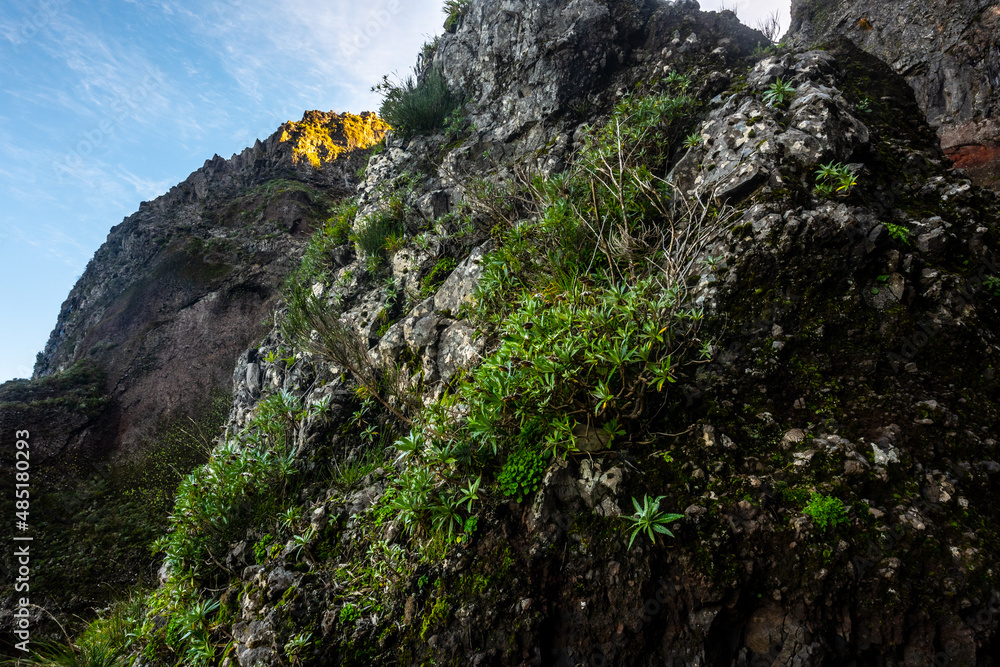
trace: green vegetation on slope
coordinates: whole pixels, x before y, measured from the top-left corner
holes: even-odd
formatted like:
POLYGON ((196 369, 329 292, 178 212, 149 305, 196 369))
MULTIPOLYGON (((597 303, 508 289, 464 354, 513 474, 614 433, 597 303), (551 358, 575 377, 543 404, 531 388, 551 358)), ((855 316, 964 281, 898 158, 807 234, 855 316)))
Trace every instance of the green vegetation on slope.
POLYGON ((607 123, 591 131, 585 148, 569 172, 522 184, 535 210, 532 218, 497 228, 499 247, 486 258, 478 293, 478 319, 497 334, 499 345, 457 388, 416 418, 414 431, 395 445, 409 461, 395 504, 410 532, 446 541, 465 530, 483 493, 495 493, 496 485, 482 483, 500 474, 504 494, 522 497, 538 483, 534 464, 518 463, 540 455, 549 460, 583 450, 604 449, 619 436, 637 436, 648 418, 676 398, 669 387, 693 366, 709 359, 711 345, 697 336, 703 313, 688 303, 686 281, 697 257, 728 218, 713 202, 683 201, 663 180, 667 158, 683 136, 684 122, 694 110, 693 100, 676 93, 628 98, 617 105, 607 123), (453 416, 457 405, 467 406, 467 417, 457 422, 453 416))

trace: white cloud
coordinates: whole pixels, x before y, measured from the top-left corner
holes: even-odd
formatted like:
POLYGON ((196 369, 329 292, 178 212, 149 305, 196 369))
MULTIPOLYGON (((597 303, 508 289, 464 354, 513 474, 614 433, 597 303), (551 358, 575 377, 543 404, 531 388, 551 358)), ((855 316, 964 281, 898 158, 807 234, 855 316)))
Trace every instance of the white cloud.
MULTIPOLYGON (((125 39, 97 35, 79 20, 67 13, 53 20, 51 36, 42 41, 43 47, 50 57, 65 64, 77 77, 77 83, 70 88, 65 87, 59 92, 64 96, 71 96, 75 102, 85 104, 95 116, 117 122, 129 119, 140 121, 169 109, 180 96, 179 91, 166 89, 167 82, 163 73, 147 56, 142 46, 125 39)), ((78 113, 78 106, 67 104, 71 110, 78 113)))
POLYGON ((226 70, 247 96, 273 109, 272 115, 276 118, 298 115, 291 109, 335 108, 339 102, 355 111, 377 107, 378 97, 368 89, 386 73, 413 64, 422 43, 440 30, 443 19, 440 0, 374 0, 370 2, 303 2, 299 0, 221 0, 208 6, 200 13, 186 15, 207 45, 211 44, 219 53, 226 70), (272 101, 275 90, 295 90, 292 99, 272 101))
POLYGON ((741 22, 748 26, 756 28, 759 22, 763 21, 774 12, 778 12, 781 24, 781 35, 788 29, 790 22, 790 0, 702 0, 700 4, 703 11, 718 11, 724 8, 735 11, 741 22))

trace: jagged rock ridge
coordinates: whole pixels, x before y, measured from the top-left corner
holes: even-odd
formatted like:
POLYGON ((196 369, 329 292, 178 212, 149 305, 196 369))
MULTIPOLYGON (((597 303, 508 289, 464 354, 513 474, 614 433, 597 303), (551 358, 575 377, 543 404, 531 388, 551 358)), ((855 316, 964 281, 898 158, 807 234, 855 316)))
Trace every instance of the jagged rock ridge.
POLYGON ((372 114, 354 115, 308 111, 300 122, 288 122, 271 136, 227 160, 216 156, 160 198, 140 205, 140 210, 114 228, 63 305, 55 328, 36 364, 35 377, 44 377, 90 358, 107 372, 108 393, 119 424, 104 447, 135 446, 154 424, 186 414, 213 390, 227 391, 231 360, 256 336, 262 335, 261 322, 268 320, 278 297, 277 288, 296 260, 296 254, 317 220, 324 220, 330 203, 350 193, 358 161, 338 157, 376 144, 387 127, 372 114))

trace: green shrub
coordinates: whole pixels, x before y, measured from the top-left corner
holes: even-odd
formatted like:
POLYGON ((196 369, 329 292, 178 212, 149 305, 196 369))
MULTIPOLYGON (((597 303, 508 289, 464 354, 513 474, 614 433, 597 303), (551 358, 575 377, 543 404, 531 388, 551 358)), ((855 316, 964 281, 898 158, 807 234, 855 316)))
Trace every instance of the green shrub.
POLYGON ((397 84, 390 82, 387 76, 373 89, 383 95, 383 100, 379 114, 401 137, 406 138, 420 134, 427 134, 443 127, 446 120, 452 112, 463 104, 462 97, 450 91, 442 73, 437 69, 430 69, 415 81, 412 76, 397 84))
MULTIPOLYGON (((168 532, 153 545, 154 552, 165 552, 164 560, 170 574, 166 583, 147 598, 145 616, 136 635, 145 646, 144 653, 149 659, 170 656, 169 662, 188 665, 216 664, 230 647, 220 630, 224 612, 216 599, 202 595, 203 585, 215 583, 229 571, 220 563, 231 543, 249 531, 275 522, 285 499, 296 491, 288 485, 296 474, 292 435, 307 414, 298 397, 283 390, 260 401, 246 429, 214 449, 207 463, 185 477, 178 489, 168 532), (169 619, 165 625, 156 620, 169 619)), ((254 548, 254 556, 260 560, 274 553, 267 534, 254 548)))
POLYGON ((577 452, 580 438, 587 438, 588 449, 632 437, 647 427, 649 416, 680 400, 670 386, 711 355, 711 343, 698 337, 704 314, 689 301, 686 284, 707 246, 733 218, 733 211, 707 196, 679 197, 664 180, 671 157, 682 144, 696 104, 682 94, 627 98, 616 106, 608 122, 589 131, 583 149, 566 173, 521 181, 517 193, 483 182, 471 189, 472 207, 500 221, 496 227, 497 249, 486 256, 476 294, 475 317, 496 335, 497 345, 448 394, 421 411, 412 434, 395 445, 408 462, 395 508, 411 534, 439 538, 470 523, 462 515, 475 515, 461 500, 473 490, 472 476, 484 471, 494 474, 501 493, 522 499, 536 488, 547 459, 577 452), (513 211, 504 201, 527 201, 527 211, 513 211), (458 422, 454 417, 457 409, 466 416, 458 422))
POLYGON ((446 32, 453 33, 456 31, 462 18, 468 11, 471 6, 471 0, 445 0, 443 11, 447 16, 443 26, 446 32))
POLYGON ((386 251, 390 245, 395 245, 405 232, 405 225, 390 211, 384 209, 379 211, 365 219, 355 232, 354 239, 359 249, 368 257, 383 257, 386 251))
POLYGON ((834 528, 849 521, 844 503, 839 499, 834 497, 812 492, 809 503, 802 509, 805 515, 811 517, 816 526, 825 531, 828 526, 834 528))
POLYGON ((435 265, 427 275, 421 280, 421 296, 431 296, 457 266, 456 260, 451 257, 442 257, 435 265))
POLYGON ((341 609, 339 615, 340 622, 346 624, 352 624, 361 618, 361 613, 353 603, 347 602, 341 609))
POLYGON ((543 454, 539 449, 522 446, 513 451, 508 457, 498 477, 499 488, 506 497, 515 497, 519 503, 536 491, 540 484, 546 468, 546 464, 543 454))
POLYGON ((885 222, 883 224, 886 228, 891 238, 908 245, 911 244, 911 237, 912 233, 906 226, 885 222))

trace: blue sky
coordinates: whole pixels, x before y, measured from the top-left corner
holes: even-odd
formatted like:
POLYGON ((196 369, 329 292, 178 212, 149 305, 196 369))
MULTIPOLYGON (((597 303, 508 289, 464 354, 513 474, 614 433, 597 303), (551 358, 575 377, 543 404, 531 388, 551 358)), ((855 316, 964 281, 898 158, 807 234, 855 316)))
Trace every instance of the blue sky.
MULTIPOLYGON (((413 64, 420 46, 442 30, 442 0, 117 0, 0 0, 0 321, 0 381, 30 375, 35 355, 44 346, 63 301, 112 226, 183 179, 215 154, 228 157, 311 109, 361 112, 378 109, 378 97, 369 90, 386 72, 404 72, 413 64)), ((750 25, 780 3, 725 1, 750 25)), ((705 2, 702 9, 716 9, 722 2, 705 2)))

